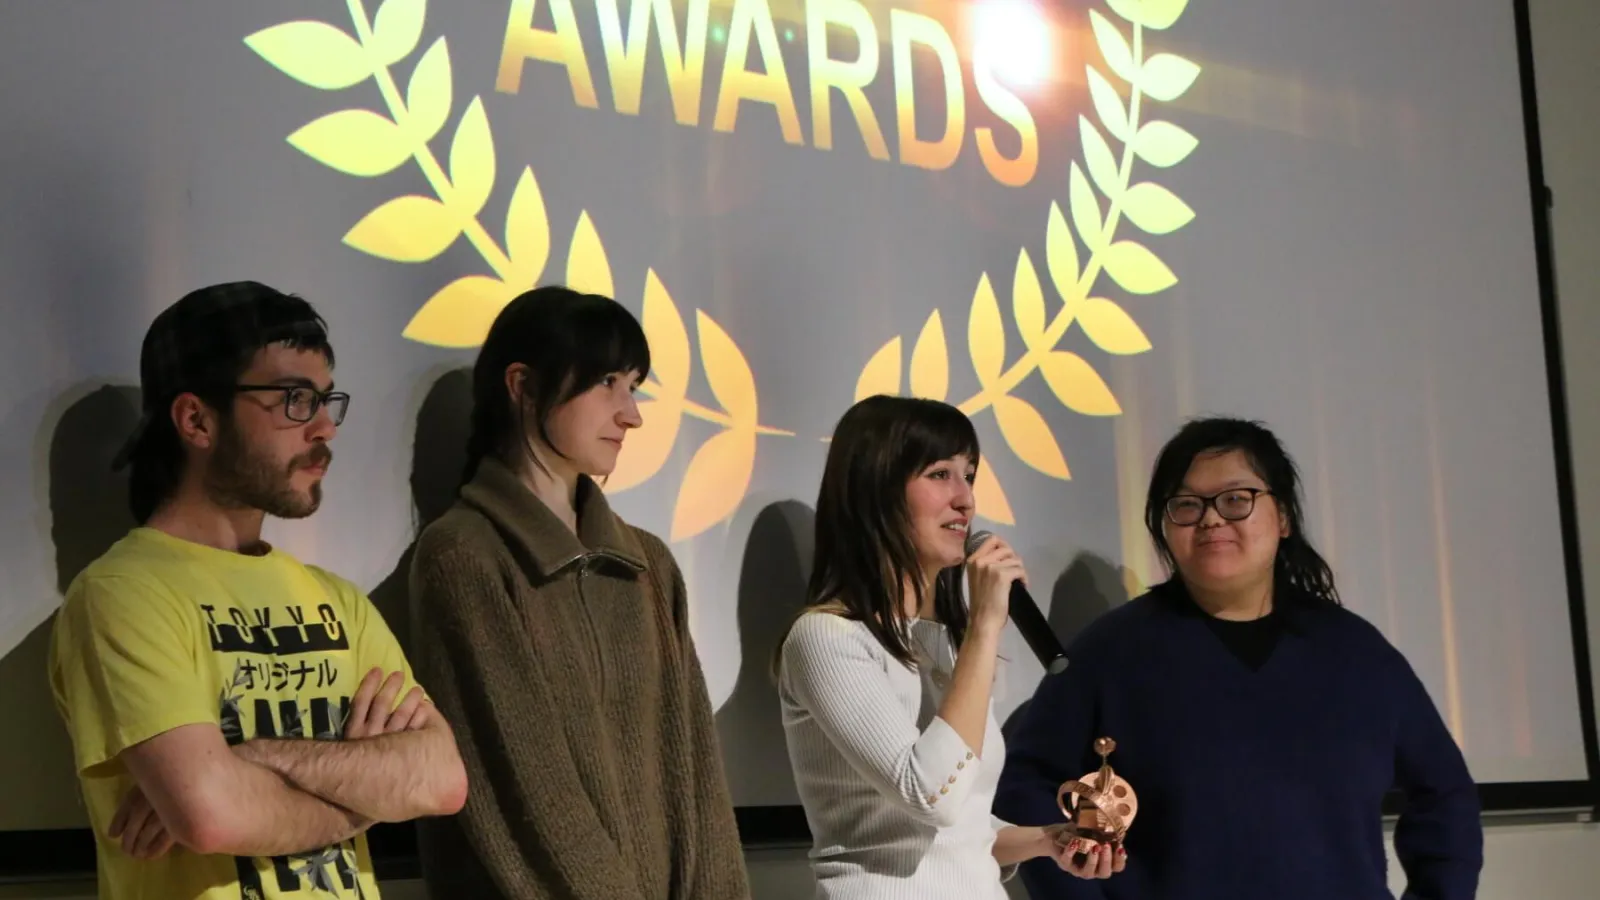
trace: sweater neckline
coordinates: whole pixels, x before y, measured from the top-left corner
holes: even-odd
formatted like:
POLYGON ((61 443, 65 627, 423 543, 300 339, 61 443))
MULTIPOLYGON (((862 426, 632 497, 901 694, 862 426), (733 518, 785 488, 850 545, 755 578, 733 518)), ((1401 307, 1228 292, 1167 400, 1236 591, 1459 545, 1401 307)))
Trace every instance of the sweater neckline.
POLYGON ((598 485, 586 476, 580 478, 577 494, 578 533, 574 534, 511 470, 494 458, 484 458, 472 480, 461 489, 461 499, 480 511, 530 559, 542 577, 549 577, 567 567, 595 555, 611 558, 637 572, 647 568, 642 546, 634 534, 611 509, 598 485))

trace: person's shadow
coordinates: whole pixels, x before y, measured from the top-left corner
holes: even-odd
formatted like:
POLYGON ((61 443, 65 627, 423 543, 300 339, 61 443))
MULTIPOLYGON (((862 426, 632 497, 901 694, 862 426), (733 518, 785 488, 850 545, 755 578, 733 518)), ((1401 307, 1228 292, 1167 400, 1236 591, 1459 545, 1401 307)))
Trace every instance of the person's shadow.
MULTIPOLYGON (((1053 586, 1050 605, 1046 620, 1064 648, 1069 647, 1086 627, 1105 613, 1129 600, 1125 578, 1126 570, 1093 553, 1080 553, 1062 573, 1053 586)), ((1031 698, 1018 705, 1002 725, 1002 733, 1009 740, 1031 704, 1031 698)), ((1062 677, 1072 677, 1071 660, 1069 655, 1068 667, 1062 677)))
POLYGON ((371 591, 369 595, 409 657, 411 648, 411 614, 408 581, 415 550, 415 537, 429 524, 449 509, 456 499, 465 460, 472 405, 470 369, 460 368, 447 371, 433 382, 419 407, 414 434, 410 486, 414 509, 414 532, 411 540, 391 573, 371 591))
POLYGON ((1088 625, 1105 613, 1129 600, 1126 584, 1126 570, 1093 553, 1080 553, 1059 577, 1054 586, 1047 620, 1064 646, 1069 646, 1088 625))
MULTIPOLYGON (((795 791, 789 766, 779 763, 788 759, 776 687, 771 672, 772 655, 791 621, 805 603, 814 539, 814 512, 802 502, 786 500, 769 504, 754 519, 744 552, 738 589, 738 629, 742 660, 733 693, 715 714, 731 793, 741 807, 781 807, 794 803, 795 791)), ((745 817, 758 814, 743 810, 745 817)))
MULTIPOLYGON (((412 539, 389 575, 368 594, 409 659, 412 646, 409 576, 416 545, 416 537, 428 525, 449 509, 456 499, 465 460, 472 405, 470 369, 460 368, 446 371, 432 383, 419 406, 413 440, 410 485, 414 514, 412 539)), ((381 824, 368 831, 369 849, 379 879, 416 878, 420 873, 417 834, 414 822, 381 824)))
MULTIPOLYGON (((105 385, 66 405, 51 434, 48 450, 48 494, 58 593, 63 595, 77 575, 135 525, 127 505, 127 474, 111 472, 111 461, 139 417, 139 393, 136 388, 105 385)), ((26 829, 80 828, 87 822, 76 778, 72 745, 54 704, 47 669, 50 640, 55 617, 53 613, 0 661, 0 710, 5 710, 6 728, 0 728, 0 782, 8 807, 27 812, 27 821, 16 826, 26 829)), ((85 830, 84 839, 67 850, 58 836, 53 860, 35 860, 37 865, 93 872, 95 849, 85 830)))

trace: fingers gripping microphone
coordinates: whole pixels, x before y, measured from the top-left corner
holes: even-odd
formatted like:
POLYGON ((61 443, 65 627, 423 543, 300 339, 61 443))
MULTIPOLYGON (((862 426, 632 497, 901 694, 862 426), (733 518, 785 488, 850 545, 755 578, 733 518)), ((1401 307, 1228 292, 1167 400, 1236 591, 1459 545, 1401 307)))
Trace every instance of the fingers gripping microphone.
MULTIPOLYGON (((1023 638, 1049 674, 1058 674, 1066 669, 1068 664, 1064 649, 1023 583, 1019 580, 1010 583, 1009 612, 1011 621, 1016 625, 1023 638)), ((991 532, 980 530, 969 534, 965 544, 966 553, 969 557, 991 536, 991 532)))

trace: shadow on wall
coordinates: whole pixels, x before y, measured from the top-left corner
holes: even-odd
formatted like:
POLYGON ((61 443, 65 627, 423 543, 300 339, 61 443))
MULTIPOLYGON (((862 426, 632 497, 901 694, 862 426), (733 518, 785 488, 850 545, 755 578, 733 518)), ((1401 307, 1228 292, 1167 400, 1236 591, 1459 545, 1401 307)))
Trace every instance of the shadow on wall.
MULTIPOLYGON (((113 473, 109 464, 138 419, 139 391, 132 387, 102 386, 66 407, 50 440, 48 459, 51 536, 55 551, 58 591, 64 593, 74 578, 135 525, 127 508, 127 472, 113 473)), ((48 650, 54 614, 0 661, 0 708, 5 711, 6 727, 0 730, 0 818, 0 830, 80 827, 87 824, 76 782, 70 741, 55 709, 47 673, 48 650)))
POLYGON ((371 598, 409 658, 412 644, 409 590, 409 573, 416 546, 415 535, 450 508, 456 498, 463 467, 472 406, 470 369, 458 368, 446 372, 433 382, 419 407, 414 436, 410 482, 415 518, 413 538, 390 574, 369 593, 371 598))
MULTIPOLYGON (((1053 586, 1047 620, 1055 634, 1069 651, 1073 642, 1088 625, 1105 613, 1129 600, 1127 589, 1129 571, 1100 556, 1090 553, 1080 553, 1062 573, 1053 586)), ((1031 704, 1029 699, 1018 705, 1002 726, 1002 733, 1009 740, 1031 704)), ((1071 675, 1070 651, 1067 677, 1071 675)))
POLYGON ((744 798, 777 797, 793 798, 794 791, 775 684, 770 674, 772 654, 793 617, 804 604, 812 559, 815 514, 812 509, 799 501, 785 500, 768 505, 754 518, 742 561, 738 591, 738 629, 742 658, 736 687, 716 715, 731 795, 744 806, 744 798))
POLYGON ((1096 554, 1080 553, 1062 573, 1054 584, 1047 618, 1054 632, 1065 645, 1069 646, 1088 625, 1103 614, 1129 600, 1127 589, 1129 571, 1096 554))

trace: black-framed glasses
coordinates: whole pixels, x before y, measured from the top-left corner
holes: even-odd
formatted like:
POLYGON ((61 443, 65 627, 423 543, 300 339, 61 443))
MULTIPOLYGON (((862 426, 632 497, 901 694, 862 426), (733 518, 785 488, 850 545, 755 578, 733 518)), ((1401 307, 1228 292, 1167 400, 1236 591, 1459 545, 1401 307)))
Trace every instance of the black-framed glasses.
POLYGON ((1173 525, 1188 526, 1197 524, 1203 519, 1208 507, 1214 508, 1224 520, 1236 521, 1248 518, 1252 513, 1258 496, 1271 494, 1271 490, 1254 488, 1233 488, 1210 496, 1183 494, 1172 496, 1165 502, 1165 515, 1173 525))
POLYGON ((233 386, 236 392, 280 392, 283 396, 282 408, 286 417, 295 422, 310 422, 323 406, 327 407, 331 419, 335 427, 343 423, 349 403, 349 396, 346 392, 332 391, 323 392, 309 386, 299 385, 259 385, 241 384, 233 386))

